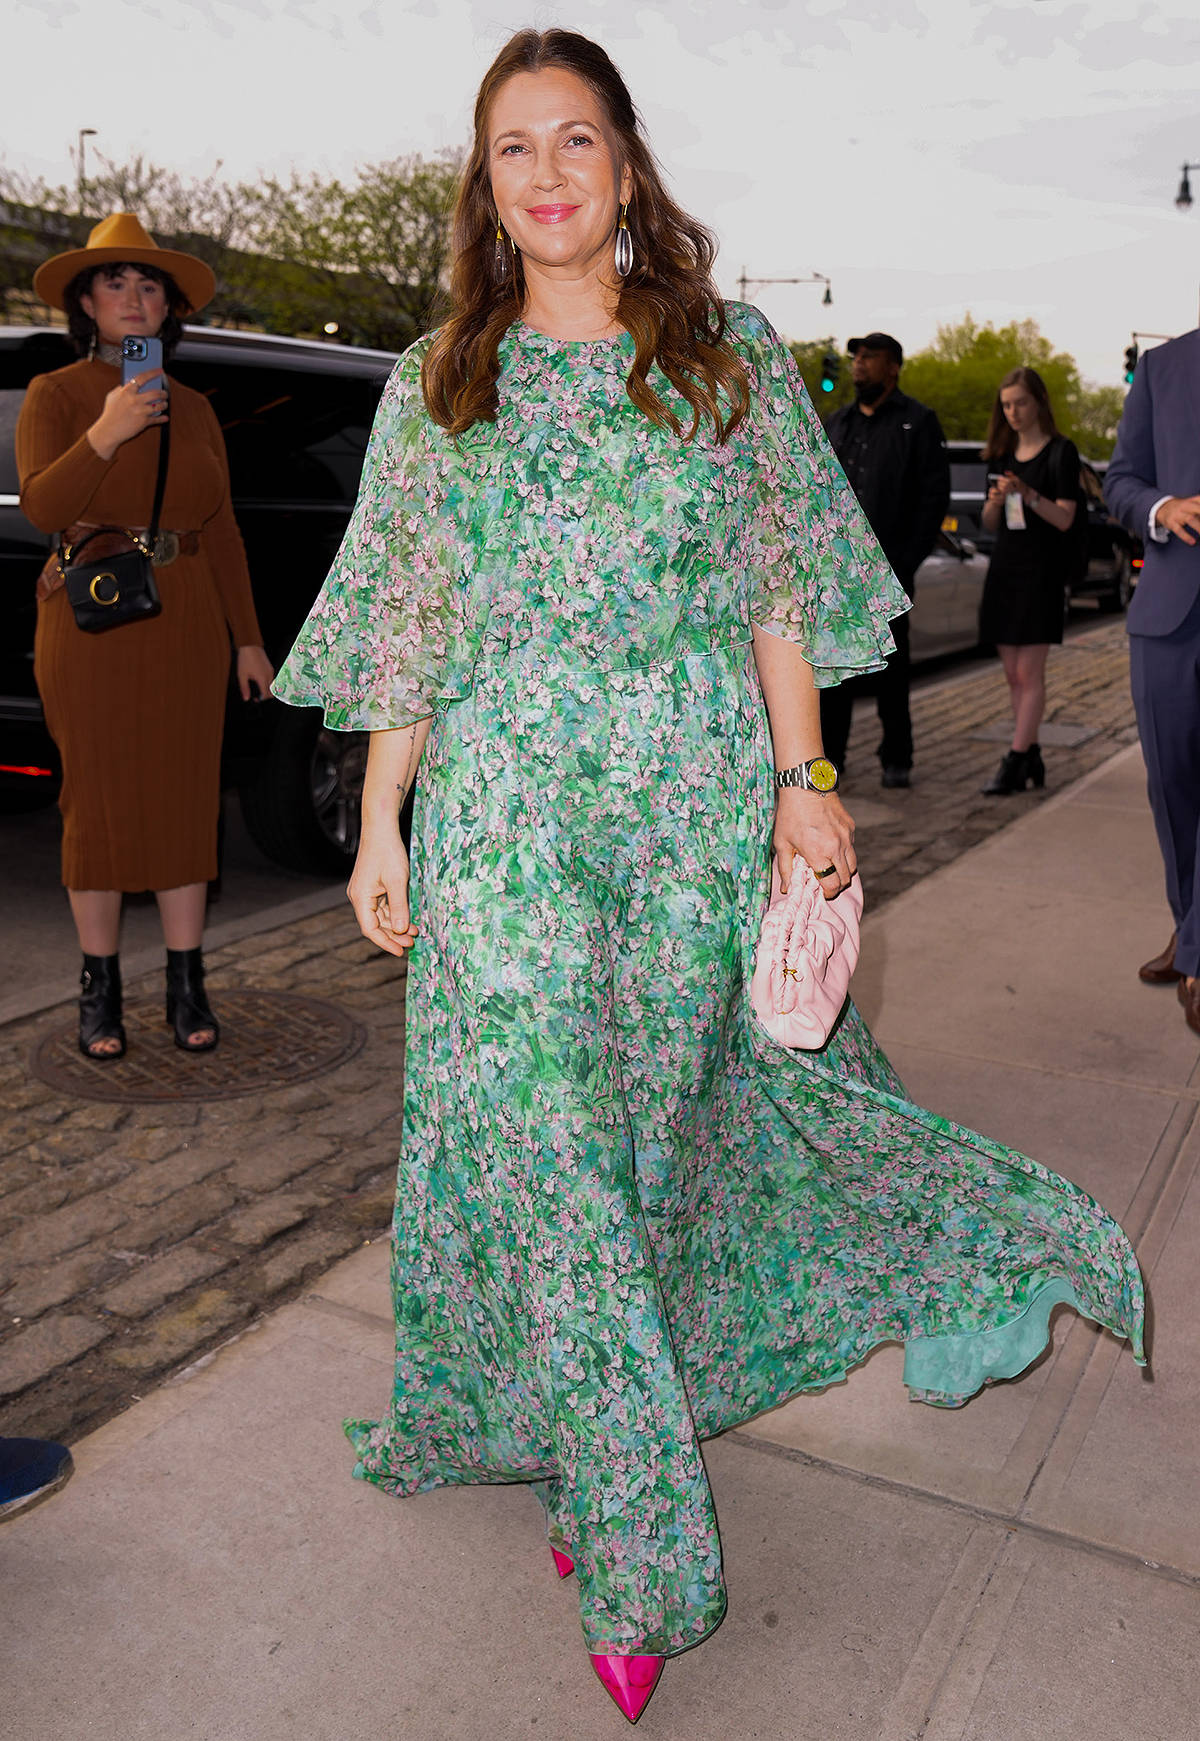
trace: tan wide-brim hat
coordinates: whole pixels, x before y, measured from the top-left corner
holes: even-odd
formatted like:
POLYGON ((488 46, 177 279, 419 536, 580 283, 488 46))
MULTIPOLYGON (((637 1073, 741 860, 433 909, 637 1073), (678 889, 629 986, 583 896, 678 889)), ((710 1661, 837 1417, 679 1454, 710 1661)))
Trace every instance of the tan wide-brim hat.
POLYGON ((118 211, 95 225, 84 248, 57 255, 43 263, 34 274, 33 287, 38 298, 49 306, 62 310, 64 292, 74 277, 85 268, 112 263, 150 264, 171 276, 195 313, 214 297, 216 286, 215 277, 209 266, 195 256, 159 247, 134 214, 118 211))

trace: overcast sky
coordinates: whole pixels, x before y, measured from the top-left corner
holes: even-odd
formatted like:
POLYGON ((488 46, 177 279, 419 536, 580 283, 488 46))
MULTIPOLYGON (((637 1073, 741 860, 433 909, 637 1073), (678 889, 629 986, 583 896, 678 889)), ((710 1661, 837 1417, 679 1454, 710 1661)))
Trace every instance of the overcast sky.
POLYGON ((719 282, 731 296, 743 266, 753 278, 829 273, 836 302, 823 309, 818 290, 763 285, 750 294, 789 338, 848 337, 877 326, 891 331, 912 351, 966 311, 996 323, 1031 314, 1055 344, 1074 353, 1088 379, 1116 382, 1131 329, 1171 334, 1196 325, 1200 287, 1200 172, 1191 214, 1173 206, 1182 161, 1200 161, 1200 4, 1195 0, 703 0, 655 8, 621 0, 510 7, 495 0, 17 0, 5 33, 4 153, 9 164, 65 181, 77 127, 98 128, 93 145, 116 159, 136 150, 187 172, 208 172, 219 158, 233 176, 298 169, 352 172, 357 163, 464 143, 475 86, 495 51, 515 27, 565 24, 602 40, 624 73, 680 200, 720 235, 719 282))

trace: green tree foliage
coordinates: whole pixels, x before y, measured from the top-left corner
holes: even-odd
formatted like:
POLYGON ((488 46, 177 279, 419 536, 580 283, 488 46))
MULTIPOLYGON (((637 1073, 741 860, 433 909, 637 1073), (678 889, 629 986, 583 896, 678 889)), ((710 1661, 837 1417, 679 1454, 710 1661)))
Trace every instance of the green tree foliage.
MULTIPOLYGON (((983 441, 1001 380, 1016 366, 1033 367, 1044 379, 1059 428, 1073 439, 1087 458, 1110 458, 1124 402, 1121 388, 1086 385, 1072 356, 1056 350, 1031 318, 999 327, 980 325, 968 314, 960 323, 940 327, 932 344, 907 358, 900 381, 904 391, 935 410, 949 439, 983 441)), ((821 417, 853 400, 849 355, 842 356, 837 386, 833 395, 820 392, 822 360, 830 341, 813 340, 789 345, 821 417)))
POLYGON ((266 181, 253 194, 252 227, 257 263, 285 301, 290 330, 320 329, 328 319, 339 322, 339 339, 401 350, 427 329, 439 294, 448 250, 448 218, 461 166, 460 157, 448 155, 433 161, 413 157, 367 166, 353 184, 294 175, 288 183, 266 181), (286 295, 276 268, 288 267, 286 295))
POLYGON ((800 341, 789 344, 814 405, 824 420, 830 413, 853 399, 853 390, 850 378, 850 358, 839 351, 836 340, 831 338, 824 340, 800 341), (832 394, 823 392, 821 386, 824 356, 830 349, 839 359, 837 383, 832 394))
POLYGON ((217 277, 217 295, 201 316, 208 323, 314 336, 336 321, 338 340, 399 351, 429 326, 438 297, 448 248, 449 215, 461 165, 459 155, 447 153, 433 160, 412 157, 364 166, 352 181, 293 175, 288 181, 230 182, 221 178, 219 163, 207 177, 187 178, 138 156, 121 165, 100 157, 86 184, 83 215, 77 187, 54 187, 0 167, 0 291, 5 319, 40 318, 28 289, 34 268, 46 255, 83 243, 97 217, 116 210, 133 210, 160 243, 192 252, 209 263, 217 277))
POLYGON ((1065 411, 1080 389, 1079 373, 1072 357, 1056 351, 1031 319, 1012 323, 1000 328, 978 325, 969 314, 957 325, 940 327, 931 345, 907 359, 903 374, 903 389, 936 410, 948 438, 983 439, 1001 379, 1016 366, 1029 366, 1037 370, 1045 382, 1057 420, 1065 422, 1065 411))
POLYGON ((1125 390, 1116 386, 1085 386, 1080 389, 1074 403, 1070 433, 1086 458, 1106 459, 1111 457, 1125 402, 1125 390))
POLYGON ((1059 428, 1074 440, 1088 458, 1110 457, 1124 400, 1120 389, 1085 386, 1074 358, 1055 349, 1031 318, 1002 326, 978 325, 969 314, 959 324, 940 327, 933 343, 907 360, 901 381, 905 390, 937 411, 948 438, 983 440, 1002 378, 1017 366, 1033 367, 1044 380, 1059 428))
MULTIPOLYGON (((352 181, 294 174, 287 180, 226 182, 219 162, 208 176, 187 178, 138 154, 123 165, 99 156, 80 197, 79 186, 54 186, 0 166, 0 317, 14 322, 45 318, 29 287, 36 264, 51 254, 83 243, 97 217, 118 210, 134 210, 161 243, 197 254, 213 268, 219 286, 204 321, 314 337, 335 321, 339 341, 400 351, 433 322, 447 259, 450 214, 462 156, 448 152, 434 159, 410 157, 364 166, 352 181)), ((940 327, 933 343, 907 360, 901 379, 905 390, 937 411, 948 438, 982 440, 1000 379, 1017 365, 1034 366, 1046 381, 1059 426, 1093 459, 1110 456, 1124 400, 1120 388, 1086 386, 1071 355, 1056 351, 1032 320, 982 327, 968 314, 959 324, 940 327)), ((840 352, 837 384, 832 394, 821 391, 823 357, 836 341, 817 339, 790 346, 821 417, 853 399, 849 356, 840 352)))

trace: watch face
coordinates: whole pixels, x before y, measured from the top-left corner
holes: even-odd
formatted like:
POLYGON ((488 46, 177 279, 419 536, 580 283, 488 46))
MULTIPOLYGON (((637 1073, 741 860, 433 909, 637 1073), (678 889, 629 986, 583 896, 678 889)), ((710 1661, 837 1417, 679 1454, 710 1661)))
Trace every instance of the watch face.
POLYGON ((826 758, 817 758, 810 762, 807 768, 809 784, 814 789, 821 792, 831 791, 836 787, 838 779, 836 767, 826 758))

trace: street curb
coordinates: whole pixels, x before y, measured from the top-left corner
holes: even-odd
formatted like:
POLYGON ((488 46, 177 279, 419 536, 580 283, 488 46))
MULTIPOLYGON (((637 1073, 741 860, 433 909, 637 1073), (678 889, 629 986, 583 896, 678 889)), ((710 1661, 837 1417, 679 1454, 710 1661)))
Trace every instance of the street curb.
POLYGON ((1122 758, 1133 756, 1141 757, 1140 741, 1121 747, 1102 762, 1057 792, 1016 816, 1007 824, 909 886, 885 897, 882 901, 872 904, 864 913, 862 922, 865 926, 918 889, 934 883, 947 872, 968 861, 975 855, 990 847, 999 836, 1026 825, 1077 799, 1082 792, 1105 777, 1122 758))
MULTIPOLYGON (((205 949, 212 951, 274 929, 279 929, 336 907, 347 898, 341 886, 322 889, 212 927, 205 933, 205 949)), ((72 1001, 78 994, 74 977, 48 981, 0 1002, 0 1027, 72 1001)), ((1139 744, 1125 746, 1028 814, 1043 814, 1070 799, 1104 776, 1110 767, 1123 756, 1141 752, 1139 744)), ((122 960, 123 975, 129 980, 161 966, 162 950, 157 948, 135 952, 122 960)), ((988 845, 992 835, 951 862, 955 863, 988 845)), ((887 907, 909 890, 901 890, 880 904, 887 907)), ((926 882, 951 866, 947 864, 921 880, 926 882)), ((1025 817, 1014 817, 1010 827, 1019 824, 1025 817)), ((878 909, 872 909, 867 916, 868 921, 878 909)))
MULTIPOLYGON (((334 908, 346 901, 345 889, 340 884, 333 888, 324 888, 207 928, 203 944, 207 953, 265 932, 285 927, 334 908)), ((0 1001, 0 1027, 72 1001, 78 995, 78 979, 72 976, 45 981, 0 1001)), ((163 949, 157 946, 122 955, 122 975, 126 981, 163 967, 163 949)))

